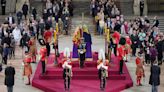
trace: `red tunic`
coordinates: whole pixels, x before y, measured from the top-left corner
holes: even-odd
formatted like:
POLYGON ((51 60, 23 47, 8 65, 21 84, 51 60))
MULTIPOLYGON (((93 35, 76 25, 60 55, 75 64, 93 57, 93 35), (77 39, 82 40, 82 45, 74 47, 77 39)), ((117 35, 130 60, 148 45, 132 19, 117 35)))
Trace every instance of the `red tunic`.
POLYGON ((32 46, 33 44, 34 43, 30 40, 28 43, 29 46, 32 46))
POLYGON ((24 62, 29 63, 33 62, 32 61, 32 59, 28 54, 26 57, 25 55, 24 62))
POLYGON ((48 30, 44 32, 44 38, 46 42, 49 42, 49 38, 50 40, 52 36, 52 32, 48 30))
POLYGON ((118 58, 119 60, 123 60, 123 57, 126 55, 125 46, 120 45, 117 50, 118 50, 118 58))
POLYGON ((42 48, 40 49, 40 53, 41 59, 39 60, 44 61, 45 61, 47 54, 47 49, 46 48, 42 48))
POLYGON ((138 56, 136 59, 136 65, 140 64, 141 62, 141 60, 138 56))
POLYGON ((126 37, 126 44, 131 45, 132 45, 132 42, 130 38, 128 37, 126 37))
POLYGON ((115 40, 115 43, 118 44, 120 39, 120 33, 116 31, 115 31, 112 36, 115 40))

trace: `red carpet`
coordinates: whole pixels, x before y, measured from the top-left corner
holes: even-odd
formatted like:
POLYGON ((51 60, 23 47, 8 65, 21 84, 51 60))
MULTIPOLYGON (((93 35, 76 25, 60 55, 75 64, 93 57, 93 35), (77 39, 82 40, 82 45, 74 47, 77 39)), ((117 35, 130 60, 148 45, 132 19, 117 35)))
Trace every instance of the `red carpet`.
MULTIPOLYGON (((79 68, 79 63, 75 61, 74 61, 72 65, 73 67, 73 76, 71 82, 71 87, 70 92, 100 92, 100 82, 98 78, 98 71, 96 68, 97 64, 96 62, 98 54, 97 53, 93 53, 93 61, 86 61, 85 63, 85 67, 82 69, 79 68)), ((33 86, 42 90, 46 92, 65 92, 64 89, 64 82, 62 78, 62 74, 61 61, 62 57, 63 59, 63 55, 62 53, 58 59, 59 66, 58 67, 54 67, 53 64, 54 58, 54 54, 52 54, 49 59, 49 62, 48 62, 46 75, 42 76, 41 73, 41 63, 38 64, 34 77, 32 81, 32 86, 33 86)), ((118 68, 119 70, 118 61, 116 57, 112 55, 112 60, 115 62, 112 62, 112 66, 110 68, 109 66, 108 75, 109 75, 107 83, 105 92, 119 92, 122 90, 130 87, 133 86, 133 83, 130 76, 126 66, 124 63, 124 73, 123 75, 119 75, 118 68)))

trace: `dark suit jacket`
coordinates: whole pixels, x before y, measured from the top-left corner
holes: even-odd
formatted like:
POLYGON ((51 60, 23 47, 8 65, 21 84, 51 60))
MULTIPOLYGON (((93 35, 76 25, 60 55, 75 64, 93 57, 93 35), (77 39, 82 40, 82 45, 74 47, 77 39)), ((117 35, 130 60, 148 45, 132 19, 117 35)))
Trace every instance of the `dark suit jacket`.
POLYGON ((154 84, 156 86, 160 85, 160 74, 161 70, 160 72, 160 67, 156 65, 152 65, 154 66, 151 66, 151 70, 150 71, 151 73, 149 81, 149 84, 152 85, 154 84))
POLYGON ((5 71, 5 85, 8 86, 9 86, 9 87, 14 85, 14 79, 15 71, 14 67, 10 66, 6 68, 5 71))
POLYGON ((23 14, 26 15, 27 15, 28 11, 28 5, 26 4, 24 4, 22 8, 23 14))
POLYGON ((6 6, 6 0, 1 0, 1 6, 6 6))

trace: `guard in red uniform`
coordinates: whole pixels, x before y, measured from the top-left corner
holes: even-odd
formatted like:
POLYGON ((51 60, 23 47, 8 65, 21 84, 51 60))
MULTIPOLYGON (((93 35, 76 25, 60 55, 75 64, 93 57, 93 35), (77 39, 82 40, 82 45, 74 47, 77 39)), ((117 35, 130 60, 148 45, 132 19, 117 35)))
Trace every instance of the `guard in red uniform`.
POLYGON ((119 43, 120 37, 120 33, 116 31, 112 34, 112 43, 113 41, 112 45, 114 49, 114 53, 116 57, 117 55, 117 48, 119 43))
POLYGON ((132 42, 129 36, 126 36, 125 39, 126 39, 125 50, 126 56, 125 54, 126 60, 127 63, 130 59, 130 57, 129 57, 131 52, 131 48, 132 42))
POLYGON ((34 37, 32 37, 28 43, 29 47, 29 53, 31 54, 32 58, 32 63, 36 63, 36 56, 37 52, 36 45, 36 38, 34 37))
POLYGON ((47 52, 47 56, 51 55, 50 54, 50 45, 52 36, 52 32, 50 30, 50 26, 48 25, 46 25, 45 32, 44 31, 44 36, 43 36, 46 44, 47 52))
POLYGON ((28 79, 28 83, 25 85, 30 85, 30 77, 32 74, 32 70, 31 63, 32 61, 31 54, 27 52, 25 52, 25 56, 23 61, 24 69, 23 76, 27 76, 28 79))
POLYGON ((125 55, 126 54, 125 51, 125 47, 126 39, 122 37, 120 40, 118 48, 118 58, 120 62, 119 73, 122 74, 123 72, 123 62, 126 60, 125 55))
POLYGON ((39 39, 39 42, 41 46, 40 51, 40 60, 42 64, 42 74, 44 75, 46 71, 45 71, 47 59, 47 50, 45 45, 46 45, 43 39, 39 39))
POLYGON ((141 58, 139 57, 137 57, 136 60, 136 67, 137 65, 136 70, 136 74, 137 78, 136 76, 137 86, 142 86, 141 81, 142 77, 145 77, 143 65, 143 62, 141 58))

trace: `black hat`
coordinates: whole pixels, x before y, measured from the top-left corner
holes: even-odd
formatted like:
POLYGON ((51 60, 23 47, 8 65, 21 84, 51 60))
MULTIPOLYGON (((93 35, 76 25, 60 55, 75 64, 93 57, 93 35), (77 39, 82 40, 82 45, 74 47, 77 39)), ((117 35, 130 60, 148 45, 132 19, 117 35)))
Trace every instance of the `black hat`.
POLYGON ((119 42, 120 45, 125 45, 126 43, 126 39, 123 37, 122 36, 119 42))
POLYGON ((47 23, 46 22, 45 30, 49 30, 50 29, 50 25, 47 23))
POLYGON ((41 46, 45 46, 46 44, 44 40, 43 39, 39 39, 38 41, 41 46))

